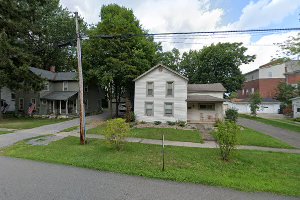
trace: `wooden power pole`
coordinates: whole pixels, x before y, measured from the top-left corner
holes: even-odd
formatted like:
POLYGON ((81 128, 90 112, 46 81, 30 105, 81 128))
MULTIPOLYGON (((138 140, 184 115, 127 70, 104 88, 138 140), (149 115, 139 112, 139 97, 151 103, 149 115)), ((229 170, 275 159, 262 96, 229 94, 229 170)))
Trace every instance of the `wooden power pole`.
POLYGON ((79 92, 80 110, 80 144, 85 144, 85 113, 84 109, 83 90, 83 76, 82 69, 81 52, 81 48, 80 33, 78 19, 78 12, 75 12, 76 27, 77 41, 77 49, 78 67, 79 85, 79 92))

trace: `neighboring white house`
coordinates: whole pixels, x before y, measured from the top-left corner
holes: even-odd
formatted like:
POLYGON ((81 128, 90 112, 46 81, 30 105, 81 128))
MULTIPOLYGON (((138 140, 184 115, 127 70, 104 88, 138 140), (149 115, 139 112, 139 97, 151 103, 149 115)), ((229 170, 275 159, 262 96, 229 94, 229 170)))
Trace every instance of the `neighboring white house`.
POLYGON ((15 93, 10 90, 10 89, 6 87, 2 87, 4 88, 1 88, 1 100, 0 98, 1 102, 1 111, 3 111, 3 110, 7 112, 10 111, 15 111, 15 93), (5 105, 5 109, 4 107, 5 105))
POLYGON ((152 122, 157 121, 165 122, 170 121, 186 121, 190 123, 199 123, 214 122, 218 119, 223 119, 223 93, 225 92, 225 88, 220 84, 188 84, 188 79, 180 74, 163 65, 160 64, 155 66, 140 76, 135 79, 135 87, 134 112, 138 121, 152 122))
MULTIPOLYGON (((280 106, 280 102, 276 100, 269 98, 264 98, 262 102, 259 106, 259 108, 256 113, 273 114, 278 114, 279 112, 280 106)), ((228 108, 226 109, 231 108, 238 110, 238 113, 251 114, 250 105, 249 99, 234 99, 236 100, 225 102, 224 105, 228 108)))
POLYGON ((291 98, 292 102, 293 118, 299 118, 300 116, 300 97, 296 97, 292 99, 291 98))

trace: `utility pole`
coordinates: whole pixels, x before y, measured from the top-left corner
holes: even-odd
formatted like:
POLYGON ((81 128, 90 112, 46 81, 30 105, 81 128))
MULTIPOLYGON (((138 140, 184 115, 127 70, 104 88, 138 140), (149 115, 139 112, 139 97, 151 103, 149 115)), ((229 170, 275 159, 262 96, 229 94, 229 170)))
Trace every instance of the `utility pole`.
POLYGON ((77 41, 77 49, 78 67, 79 85, 79 92, 80 110, 80 144, 85 144, 85 119, 84 121, 85 116, 83 95, 83 76, 82 71, 81 52, 81 48, 80 33, 78 19, 78 12, 75 12, 76 27, 77 41))

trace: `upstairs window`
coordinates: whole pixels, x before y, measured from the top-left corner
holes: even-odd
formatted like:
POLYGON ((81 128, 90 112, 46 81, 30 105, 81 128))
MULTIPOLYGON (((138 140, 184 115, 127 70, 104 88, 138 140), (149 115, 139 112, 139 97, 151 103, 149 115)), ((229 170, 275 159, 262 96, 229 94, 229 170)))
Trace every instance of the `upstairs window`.
POLYGON ((147 96, 153 97, 154 95, 154 82, 147 82, 146 90, 148 90, 146 92, 147 96))
POLYGON ((68 81, 64 81, 63 84, 63 91, 68 91, 68 81))
POLYGON ((16 95, 15 93, 11 93, 11 100, 14 101, 15 101, 16 95))
POLYGON ((43 90, 48 91, 49 91, 49 82, 47 80, 44 84, 44 86, 43 90))
POLYGON ((166 116, 173 116, 173 103, 165 103, 164 110, 165 117, 166 116))
POLYGON ((166 96, 169 97, 173 97, 174 95, 174 82, 167 82, 166 87, 166 96))
POLYGON ((153 116, 154 115, 153 102, 145 102, 145 115, 148 116, 153 116))

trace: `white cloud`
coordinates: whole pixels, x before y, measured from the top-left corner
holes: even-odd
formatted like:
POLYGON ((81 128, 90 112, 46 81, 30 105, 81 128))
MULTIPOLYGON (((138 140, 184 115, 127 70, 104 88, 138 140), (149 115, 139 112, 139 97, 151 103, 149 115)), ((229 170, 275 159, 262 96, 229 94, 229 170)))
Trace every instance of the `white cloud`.
POLYGON ((284 18, 292 14, 297 11, 300 5, 300 0, 261 0, 255 3, 252 1, 243 9, 242 14, 237 22, 233 23, 228 26, 230 28, 237 28, 241 29, 250 28, 256 28, 265 27, 273 24, 277 24, 281 23, 284 18))

